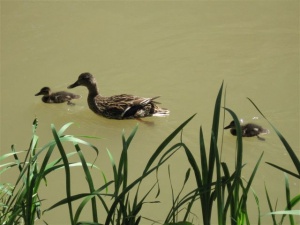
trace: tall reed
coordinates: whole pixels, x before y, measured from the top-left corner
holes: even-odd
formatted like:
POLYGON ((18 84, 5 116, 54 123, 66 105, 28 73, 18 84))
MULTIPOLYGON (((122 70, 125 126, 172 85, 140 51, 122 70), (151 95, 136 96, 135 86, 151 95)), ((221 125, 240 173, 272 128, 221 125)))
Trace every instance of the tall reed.
MULTIPOLYGON (((129 182, 130 171, 128 166, 130 162, 128 155, 131 143, 138 129, 137 125, 126 139, 124 130, 122 134, 122 151, 117 164, 113 155, 107 148, 107 153, 110 159, 113 176, 109 182, 102 172, 104 183, 99 187, 95 187, 93 178, 90 172, 91 167, 97 168, 93 163, 87 163, 82 150, 82 144, 91 148, 98 156, 99 150, 93 145, 73 135, 66 135, 65 132, 72 123, 67 123, 58 131, 51 125, 53 140, 41 148, 37 148, 38 138, 36 131, 39 122, 35 119, 32 126, 32 138, 28 150, 24 151, 16 151, 13 145, 10 152, 1 156, 0 161, 14 157, 14 161, 0 165, 0 174, 15 167, 19 170, 19 175, 14 185, 1 183, 0 188, 0 224, 20 224, 33 225, 37 219, 41 218, 41 209, 43 200, 39 196, 39 188, 42 183, 47 183, 47 175, 60 169, 64 170, 66 187, 65 189, 66 197, 57 202, 43 212, 53 210, 64 205, 68 206, 70 224, 74 224, 137 225, 144 219, 142 209, 145 204, 159 204, 158 200, 150 201, 146 200, 157 186, 157 198, 160 193, 159 181, 154 182, 145 193, 140 193, 140 187, 149 175, 154 173, 158 174, 162 166, 178 151, 183 151, 190 166, 187 170, 179 193, 175 194, 172 184, 170 165, 167 169, 170 181, 172 206, 165 218, 164 224, 191 225, 190 215, 202 216, 203 225, 211 225, 213 212, 217 212, 218 225, 230 224, 235 225, 250 224, 247 206, 249 192, 252 191, 257 204, 258 214, 257 224, 261 225, 259 199, 251 186, 263 156, 262 152, 246 183, 242 178, 243 167, 247 166, 243 162, 243 143, 242 134, 237 115, 230 109, 224 107, 223 111, 230 115, 237 125, 236 148, 234 171, 230 171, 227 163, 222 161, 219 143, 223 144, 219 137, 220 117, 222 109, 223 82, 216 97, 212 125, 210 132, 210 146, 206 147, 204 139, 204 132, 201 125, 199 132, 199 147, 200 159, 195 157, 188 144, 184 142, 183 130, 195 115, 190 117, 176 128, 155 150, 149 159, 138 177, 129 182), (86 179, 88 192, 72 195, 72 178, 70 170, 74 165, 82 168, 86 179), (91 205, 91 219, 87 221, 81 221, 81 216, 87 204, 91 205), (197 186, 191 188, 187 193, 183 195, 183 190, 188 186, 187 182, 194 177, 197 186), (76 150, 68 154, 64 146, 65 142, 71 142, 76 150), (55 148, 59 150, 60 158, 49 162, 55 148), (201 207, 201 212, 194 212, 194 204, 199 200, 201 207), (80 161, 75 163, 68 161, 74 155, 78 155, 80 161), (105 215, 99 215, 99 208, 104 208, 105 215), (74 209, 74 201, 79 201, 79 205, 74 209), (20 159, 20 154, 25 154, 25 159, 20 159), (179 141, 174 139, 179 136, 179 141), (41 153, 46 153, 43 157, 41 153)), ((266 194, 274 225, 283 223, 285 215, 289 215, 289 221, 291 225, 296 224, 293 215, 300 215, 300 211, 292 210, 300 202, 300 195, 291 196, 287 175, 286 177, 285 188, 287 205, 284 211, 275 211, 266 187, 266 194), (276 221, 275 215, 282 214, 281 221, 276 221)), ((299 179, 300 175, 300 165, 298 157, 286 140, 274 126, 270 123, 286 149, 295 167, 296 173, 269 162, 268 164, 282 171, 299 179)), ((254 103, 249 99, 265 119, 269 122, 254 103)))
MULTIPOLYGON (((38 126, 38 121, 35 119, 32 126, 32 138, 28 150, 17 152, 13 145, 11 148, 12 153, 8 153, 1 156, 0 160, 8 159, 12 156, 14 157, 14 161, 0 165, 4 168, 0 171, 2 173, 14 167, 18 167, 19 174, 14 185, 13 184, 10 191, 2 192, 6 197, 2 199, 0 215, 0 224, 18 224, 33 225, 37 219, 41 219, 41 209, 42 201, 38 194, 41 183, 47 184, 47 175, 61 168, 65 168, 66 178, 66 195, 70 196, 71 185, 70 180, 70 167, 81 166, 86 169, 87 166, 93 166, 92 164, 86 163, 84 159, 81 158, 81 162, 73 163, 68 162, 68 158, 74 155, 76 152, 66 153, 63 148, 61 142, 69 141, 73 142, 75 141, 90 146, 98 154, 98 149, 89 143, 70 135, 63 135, 64 131, 72 124, 70 123, 66 124, 57 132, 53 125, 51 127, 54 137, 54 139, 41 148, 37 147, 39 137, 36 134, 36 130, 38 126), (60 151, 61 157, 51 162, 49 162, 54 150, 57 146, 60 151), (18 157, 22 153, 26 153, 25 158, 22 160, 18 157), (45 157, 40 155, 45 151, 45 157), (43 161, 41 163, 38 159, 43 161)), ((71 216, 73 212, 71 204, 69 204, 69 209, 71 224, 75 224, 71 216)), ((80 151, 76 153, 80 155, 80 151)), ((2 183, 0 187, 4 187, 2 183)))

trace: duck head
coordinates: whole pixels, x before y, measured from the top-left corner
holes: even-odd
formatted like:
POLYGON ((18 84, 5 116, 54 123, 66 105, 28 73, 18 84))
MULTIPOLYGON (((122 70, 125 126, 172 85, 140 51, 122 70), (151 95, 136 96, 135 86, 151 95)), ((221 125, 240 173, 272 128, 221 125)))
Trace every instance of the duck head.
POLYGON ((48 87, 43 87, 39 92, 35 94, 35 96, 42 95, 46 95, 46 96, 51 94, 51 89, 48 87))
POLYGON ((231 121, 231 122, 228 126, 224 127, 224 129, 235 128, 236 128, 235 122, 233 121, 231 121))
POLYGON ((84 86, 88 87, 92 85, 96 85, 96 80, 92 74, 87 72, 80 74, 77 81, 74 83, 68 86, 69 89, 79 86, 84 86))

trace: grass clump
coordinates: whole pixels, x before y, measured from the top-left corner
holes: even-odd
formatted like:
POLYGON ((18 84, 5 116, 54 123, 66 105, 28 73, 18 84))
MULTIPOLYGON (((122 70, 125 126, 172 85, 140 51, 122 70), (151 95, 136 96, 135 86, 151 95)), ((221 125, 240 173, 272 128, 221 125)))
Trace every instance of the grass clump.
MULTIPOLYGON (((80 166, 86 171, 87 166, 94 166, 91 164, 85 162, 84 158, 81 158, 81 162, 72 163, 68 161, 69 157, 73 156, 76 152, 66 153, 61 143, 67 141, 72 142, 76 141, 89 146, 98 154, 98 149, 89 143, 72 136, 63 134, 66 129, 72 124, 70 123, 66 124, 57 132, 54 126, 51 127, 53 133, 54 139, 40 149, 37 146, 39 137, 36 134, 36 130, 38 126, 38 122, 36 118, 32 125, 32 138, 28 149, 24 151, 16 151, 13 145, 11 148, 11 153, 4 154, 0 159, 1 160, 10 159, 12 156, 15 160, 1 165, 2 168, 1 173, 2 173, 14 167, 17 167, 19 174, 14 185, 1 183, 1 194, 0 223, 3 224, 22 224, 31 225, 35 223, 35 221, 41 217, 41 205, 43 200, 40 199, 38 191, 42 182, 47 186, 47 175, 56 171, 64 167, 66 176, 66 195, 70 196, 71 187, 70 182, 70 167, 80 166), (56 146, 61 153, 61 157, 50 162, 49 161, 56 146), (25 156, 23 160, 18 156, 23 153, 25 156), (45 156, 41 160, 41 153, 45 152, 45 156), (38 163, 38 159, 43 161, 38 163)), ((73 212, 71 204, 69 204, 69 208, 70 218, 73 212)), ((79 156, 81 152, 76 149, 79 156)))
MULTIPOLYGON (((257 204, 258 216, 256 224, 261 224, 261 215, 259 203, 261 200, 251 187, 263 156, 262 152, 247 181, 242 178, 243 167, 247 166, 243 162, 243 143, 242 134, 237 115, 230 109, 222 106, 223 85, 222 83, 216 98, 210 136, 210 146, 206 147, 204 139, 204 132, 201 126, 199 132, 199 149, 200 159, 196 158, 188 144, 183 141, 183 130, 196 115, 190 117, 176 128, 155 150, 142 170, 140 175, 129 182, 130 172, 128 168, 130 161, 128 155, 131 143, 138 129, 137 125, 127 137, 122 133, 122 151, 117 164, 112 152, 107 149, 107 153, 109 157, 113 176, 109 181, 103 173, 104 184, 99 187, 95 187, 93 178, 90 172, 90 168, 95 167, 93 163, 87 162, 80 146, 86 145, 98 155, 99 151, 95 146, 73 135, 66 135, 65 132, 71 123, 66 124, 58 131, 51 125, 53 139, 41 149, 37 148, 38 138, 36 131, 38 124, 35 119, 32 126, 33 133, 29 148, 25 151, 16 151, 12 145, 11 152, 0 157, 0 161, 14 157, 14 161, 1 165, 0 174, 13 167, 18 167, 19 175, 14 185, 2 183, 0 187, 1 192, 0 219, 0 224, 34 224, 41 216, 41 212, 48 212, 64 205, 68 206, 70 224, 139 225, 143 219, 151 220, 153 224, 158 222, 154 219, 144 218, 142 209, 145 204, 159 204, 160 187, 158 179, 151 185, 146 193, 140 193, 140 187, 150 174, 158 174, 164 164, 178 151, 184 151, 186 159, 190 166, 186 171, 182 186, 177 194, 174 193, 171 177, 171 165, 168 166, 168 173, 170 184, 172 205, 162 224, 189 225, 193 223, 192 217, 202 217, 202 224, 207 225, 212 224, 212 212, 217 212, 218 225, 230 224, 234 225, 251 224, 247 206, 249 193, 252 193, 257 204), (229 171, 229 165, 221 160, 222 141, 219 136, 220 117, 222 109, 230 115, 237 126, 235 163, 233 171, 229 171), (42 183, 47 184, 47 175, 58 170, 63 168, 66 182, 65 197, 44 211, 41 210, 42 200, 39 196, 39 188, 42 183), (88 192, 72 195, 72 179, 70 171, 73 166, 78 166, 83 169, 88 187, 88 192), (87 204, 91 204, 90 221, 81 221, 81 216, 87 204), (65 142, 71 142, 76 150, 67 154, 64 146, 65 142), (195 180, 196 186, 184 193, 187 183, 191 179, 195 180), (149 194, 157 188, 156 200, 148 201, 149 194), (54 149, 58 149, 60 157, 50 162, 54 149), (73 163, 68 160, 74 155, 78 155, 80 162, 73 163), (201 212, 195 212, 193 206, 198 201, 201 206, 201 212), (106 215, 99 215, 99 208, 105 209, 106 215), (24 160, 20 160, 19 154, 25 154, 24 160), (80 202, 75 209, 74 201, 80 202), (45 156, 40 156, 43 151, 45 156), (179 135, 179 140, 175 140, 179 135), (221 147, 217 144, 221 142, 221 147), (40 160, 40 164, 36 163, 40 160)), ((272 204, 266 187, 266 194, 272 218, 273 224, 282 224, 287 214, 290 224, 295 224, 294 215, 300 215, 299 211, 293 209, 300 202, 300 195, 292 196, 290 192, 288 178, 286 174, 285 188, 286 196, 286 210, 274 212, 276 208, 272 204), (280 221, 277 221, 275 215, 281 215, 280 221)), ((300 175, 300 163, 295 153, 286 140, 274 126, 270 123, 286 149, 295 167, 297 172, 290 171, 272 163, 266 162, 275 168, 299 179, 300 175)), ((250 100, 265 119, 269 122, 254 103, 250 100)))

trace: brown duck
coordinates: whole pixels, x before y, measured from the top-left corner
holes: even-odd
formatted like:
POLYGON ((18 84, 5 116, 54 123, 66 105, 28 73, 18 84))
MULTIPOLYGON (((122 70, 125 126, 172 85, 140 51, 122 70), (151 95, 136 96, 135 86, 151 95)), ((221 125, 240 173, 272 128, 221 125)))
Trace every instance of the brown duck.
MULTIPOLYGON (((258 135, 262 134, 268 134, 269 132, 269 130, 265 129, 258 125, 251 123, 247 123, 249 124, 241 125, 240 125, 243 137, 251 137, 255 136, 260 140, 266 140, 258 135)), ((223 128, 226 129, 230 129, 231 134, 235 136, 237 135, 236 126, 234 121, 233 121, 227 126, 223 128)))
POLYGON ((43 95, 42 100, 43 102, 48 103, 59 103, 68 102, 69 106, 75 104, 70 101, 73 99, 77 99, 81 97, 82 96, 71 93, 63 91, 58 92, 54 92, 52 93, 50 88, 48 87, 43 87, 35 96, 43 95))
POLYGON ((126 94, 115 95, 108 97, 102 96, 99 92, 96 80, 94 76, 87 72, 79 75, 78 80, 73 84, 67 87, 72 88, 79 86, 85 86, 89 91, 87 99, 88 104, 90 109, 95 113, 110 119, 130 119, 147 117, 152 116, 169 116, 169 110, 163 108, 157 107, 158 102, 154 100, 160 97, 147 98, 126 94))

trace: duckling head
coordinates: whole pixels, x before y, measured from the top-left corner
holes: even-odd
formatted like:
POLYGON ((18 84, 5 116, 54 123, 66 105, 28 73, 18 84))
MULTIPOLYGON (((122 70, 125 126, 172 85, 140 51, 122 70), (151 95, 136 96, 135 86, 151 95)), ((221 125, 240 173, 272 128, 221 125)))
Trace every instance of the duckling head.
POLYGON ((43 87, 39 92, 35 94, 35 96, 42 95, 46 95, 47 96, 51 94, 51 89, 48 87, 43 87))
POLYGON ((231 121, 231 122, 228 126, 224 127, 224 129, 235 128, 236 128, 235 122, 233 121, 231 121))

